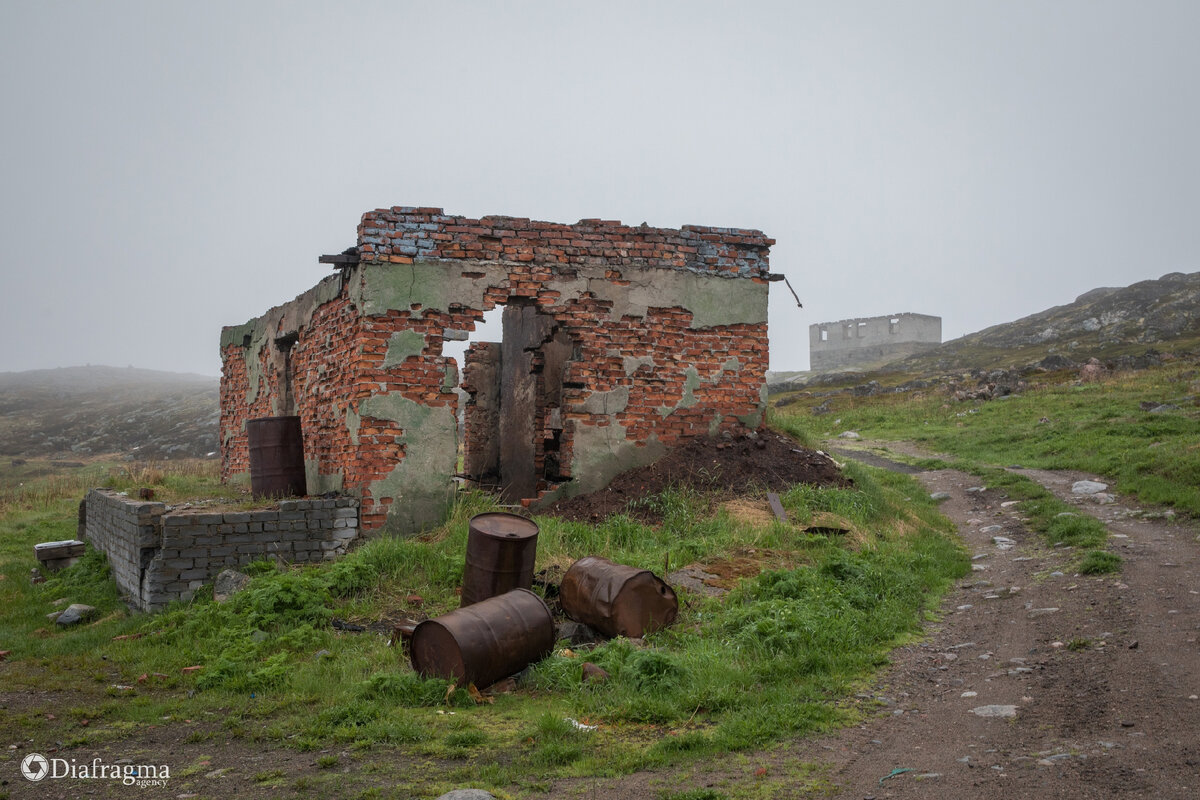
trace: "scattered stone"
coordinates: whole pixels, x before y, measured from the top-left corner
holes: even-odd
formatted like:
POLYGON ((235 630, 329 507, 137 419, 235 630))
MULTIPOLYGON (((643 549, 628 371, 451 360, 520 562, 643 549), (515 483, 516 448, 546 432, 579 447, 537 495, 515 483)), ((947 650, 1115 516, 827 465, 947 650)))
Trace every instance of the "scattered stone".
POLYGON ((333 654, 327 649, 323 649, 316 652, 313 656, 314 660, 320 660, 329 657, 333 654))
POLYGON ((249 584, 251 578, 247 575, 233 569, 225 569, 217 575, 214 584, 213 598, 216 603, 224 603, 233 595, 242 590, 249 584))
POLYGON ((1116 500, 1115 496, 1109 493, 1101 492, 1091 495, 1094 502, 1101 505, 1114 504, 1116 500))
POLYGON ((973 604, 965 604, 957 606, 957 611, 965 611, 969 610, 973 608, 973 604))
POLYGON ((980 486, 975 487, 968 487, 965 491, 968 493, 982 493, 987 491, 986 487, 980 486))
POLYGON ((915 776, 915 780, 928 780, 937 779, 942 777, 942 773, 935 773, 931 772, 929 773, 922 773, 915 776))
MULTIPOLYGON (((1009 537, 1001 536, 992 536, 992 542, 999 550, 1007 550, 1012 549, 1015 545, 1015 541, 1009 537)), ((990 526, 993 527, 999 528, 999 526, 990 526)))
POLYGON ((74 625, 80 623, 94 614, 96 610, 94 607, 83 604, 72 604, 64 611, 59 614, 55 620, 58 625, 64 627, 74 625))
POLYGON ((40 584, 45 582, 45 578, 38 569, 35 567, 30 569, 30 580, 31 584, 40 584))
POLYGON ((862 439, 861 435, 854 431, 846 431, 838 435, 838 439, 857 440, 862 439))
POLYGON ((1050 648, 1056 649, 1060 649, 1065 646, 1063 642, 1059 641, 1055 641, 1050 644, 1050 648))
POLYGON ((674 587, 684 587, 691 591, 705 596, 718 597, 728 593, 726 589, 709 584, 705 581, 719 579, 717 575, 709 573, 694 565, 677 570, 666 575, 666 581, 674 587))
POLYGON ((1065 575, 1066 574, 1061 571, 1056 570, 1050 573, 1051 578, 1052 577, 1064 577, 1065 575))
POLYGON ((1013 501, 1005 501, 1000 504, 1000 508, 1010 508, 1019 504, 1021 501, 1011 500, 1013 501))
POLYGON ((1016 717, 1017 713, 1017 705, 986 705, 973 708, 969 712, 985 718, 1009 718, 1016 717))
POLYGON ((1108 488, 1107 484, 1095 481, 1087 480, 1082 480, 1075 482, 1072 486, 1072 493, 1080 495, 1092 495, 1104 491, 1108 488))
POLYGON ((983 571, 989 568, 986 564, 976 563, 971 564, 972 571, 983 571))
POLYGON ((967 698, 976 697, 978 693, 974 691, 965 691, 959 696, 963 698, 967 698))
POLYGON ((1028 617, 1031 619, 1056 613, 1060 610, 1058 607, 1048 607, 1046 608, 1041 608, 1031 609, 1028 613, 1028 617))
POLYGON ((191 674, 203 670, 203 665, 195 665, 191 666, 182 668, 181 672, 184 674, 191 674))
POLYGON ((455 789, 440 796, 435 800, 496 800, 495 796, 490 793, 483 790, 475 789, 455 789))
POLYGON ((931 500, 936 501, 941 501, 950 499, 951 495, 949 492, 941 491, 933 493, 929 496, 931 500))
POLYGON ((992 534, 1004 530, 1003 525, 988 525, 980 528, 980 532, 986 534, 992 534))

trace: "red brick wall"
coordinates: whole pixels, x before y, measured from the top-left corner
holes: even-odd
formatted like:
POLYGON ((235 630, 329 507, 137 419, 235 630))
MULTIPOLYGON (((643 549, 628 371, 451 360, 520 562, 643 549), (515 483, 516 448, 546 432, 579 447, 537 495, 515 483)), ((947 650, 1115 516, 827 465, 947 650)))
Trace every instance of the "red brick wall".
POLYGON ((618 221, 587 219, 573 225, 499 216, 476 219, 446 215, 441 208, 395 207, 365 213, 359 228, 359 250, 361 259, 405 263, 424 258, 497 260, 557 265, 595 265, 657 267, 764 278, 768 275, 767 249, 776 242, 757 230, 695 226, 685 226, 678 230, 625 225, 618 221))
MULTIPOLYGON (((361 417, 356 442, 346 423, 348 412, 359 413, 363 399, 393 393, 427 407, 446 407, 457 413, 457 395, 444 387, 448 359, 440 355, 444 329, 467 330, 489 309, 517 298, 531 298, 577 345, 580 357, 568 364, 565 379, 563 398, 562 474, 571 476, 574 436, 579 426, 624 425, 628 441, 641 444, 654 438, 667 445, 710 431, 738 429, 739 418, 758 413, 767 364, 766 322, 692 328, 692 311, 665 302, 642 316, 610 320, 610 304, 589 293, 566 298, 548 284, 562 271, 581 266, 609 266, 604 276, 616 286, 626 285, 622 271, 661 267, 766 284, 768 247, 774 242, 758 231, 688 226, 678 232, 589 219, 573 226, 495 216, 476 220, 446 216, 438 209, 397 208, 365 214, 359 229, 361 260, 404 264, 435 259, 478 259, 491 276, 498 261, 506 272, 487 289, 482 308, 396 309, 365 317, 345 285, 338 297, 316 307, 302 323, 291 351, 295 407, 303 422, 306 459, 316 460, 320 475, 341 475, 343 490, 361 496, 361 525, 367 532, 383 525, 393 497, 374 497, 372 485, 389 475, 406 454, 402 430, 392 420, 361 417), (408 330, 426 336, 424 351, 386 370, 383 366, 391 334, 408 330), (628 390, 628 406, 613 414, 590 413, 577 408, 593 394, 623 388, 628 390), (624 358, 654 359, 628 376, 624 358), (690 370, 695 370, 689 407, 681 407, 690 370), (721 367, 736 357, 738 369, 723 371, 721 367)), ((273 413, 271 398, 281 395, 280 375, 272 368, 270 340, 255 357, 264 383, 251 403, 243 348, 236 342, 224 346, 221 400, 222 477, 250 471, 244 421, 273 413)), ((353 287, 360 269, 347 270, 347 285, 353 287)), ((290 331, 275 330, 268 339, 290 331)))

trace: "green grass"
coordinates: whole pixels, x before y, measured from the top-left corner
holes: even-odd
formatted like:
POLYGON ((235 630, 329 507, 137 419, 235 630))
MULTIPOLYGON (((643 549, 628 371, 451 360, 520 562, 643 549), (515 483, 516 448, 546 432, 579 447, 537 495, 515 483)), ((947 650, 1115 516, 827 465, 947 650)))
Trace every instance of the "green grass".
POLYGON ((815 441, 851 429, 869 438, 912 440, 928 450, 979 463, 1053 469, 1073 469, 1102 475, 1114 482, 1116 489, 1145 503, 1169 505, 1193 515, 1200 515, 1200 410, 1196 400, 1200 387, 1195 363, 1181 360, 1140 372, 1113 376, 1101 383, 1076 385, 1054 376, 1029 378, 1046 384, 1020 395, 986 402, 954 402, 943 388, 920 394, 892 394, 869 397, 835 396, 830 414, 814 417, 809 410, 825 399, 809 397, 772 413, 772 424, 815 441), (1171 403, 1179 408, 1153 415, 1139 408, 1142 402, 1171 403))
MULTIPOLYGON (((405 615, 408 594, 421 594, 423 612, 433 615, 457 608, 468 519, 495 504, 480 493, 461 494, 449 523, 421 539, 377 536, 335 564, 280 569, 269 561, 250 566, 251 586, 222 605, 206 591, 157 615, 130 615, 118 597, 103 557, 95 552, 40 586, 27 582, 33 542, 74 536, 76 495, 66 494, 0 515, 1 641, 12 644, 5 677, 8 691, 81 690, 84 696, 52 722, 31 714, 25 721, 31 737, 83 746, 121 738, 169 720, 211 720, 195 742, 242 740, 312 752, 330 749, 400 753, 462 766, 443 772, 447 781, 517 788, 558 776, 606 776, 748 750, 850 721, 858 713, 849 697, 887 658, 888 649, 920 632, 922 621, 952 580, 968 571, 968 560, 926 492, 910 478, 851 465, 854 489, 795 488, 783 494, 784 505, 801 526, 818 513, 835 513, 855 526, 854 536, 823 538, 778 521, 762 526, 737 519, 688 492, 669 491, 650 500, 665 520, 653 527, 619 515, 595 526, 541 517, 537 567, 564 566, 594 553, 661 572, 665 564, 709 563, 770 552, 772 570, 748 577, 723 600, 686 595, 677 625, 648 637, 644 648, 619 638, 573 658, 560 651, 534 666, 519 689, 478 707, 466 690, 418 677, 383 635, 339 633, 327 623, 331 615, 366 622, 405 615), (99 621, 60 631, 44 618, 57 598, 97 606, 99 621), (584 657, 609 671, 604 684, 582 684, 580 667, 584 657), (583 730, 570 719, 599 727, 583 730)), ((282 777, 263 772, 260 783, 275 785, 282 777)), ((324 755, 316 763, 325 770, 336 763, 324 755)))

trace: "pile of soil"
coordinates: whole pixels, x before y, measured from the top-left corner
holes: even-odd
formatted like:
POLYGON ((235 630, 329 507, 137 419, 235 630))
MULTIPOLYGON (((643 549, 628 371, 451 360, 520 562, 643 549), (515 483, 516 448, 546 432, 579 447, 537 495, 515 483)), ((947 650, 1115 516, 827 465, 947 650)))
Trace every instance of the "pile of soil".
POLYGON ((697 491, 708 495, 714 501, 755 492, 782 492, 799 483, 840 487, 853 485, 828 456, 803 447, 793 440, 773 431, 764 431, 732 439, 716 438, 696 438, 674 449, 652 464, 622 473, 605 488, 595 492, 556 502, 539 512, 573 521, 596 522, 616 513, 626 513, 650 524, 662 519, 654 510, 643 506, 630 507, 631 503, 660 493, 670 488, 697 491))

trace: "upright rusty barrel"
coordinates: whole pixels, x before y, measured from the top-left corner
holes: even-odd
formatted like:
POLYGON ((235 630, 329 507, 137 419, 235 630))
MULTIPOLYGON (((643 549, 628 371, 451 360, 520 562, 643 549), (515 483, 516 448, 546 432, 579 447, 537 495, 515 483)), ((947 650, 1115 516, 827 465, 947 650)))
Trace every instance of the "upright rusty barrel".
POLYGON ((411 641, 411 658, 414 669, 425 677, 438 677, 454 681, 459 687, 472 683, 481 689, 518 672, 549 654, 555 644, 555 627, 551 613, 540 597, 527 589, 515 589, 416 625, 411 641))
POLYGON ((248 438, 252 493, 256 496, 272 497, 302 495, 306 494, 306 479, 300 416, 282 416, 247 420, 246 427, 248 438))
POLYGON ((560 590, 560 601, 563 611, 574 620, 584 623, 609 636, 641 637, 673 623, 678 613, 678 602, 674 591, 661 579, 648 570, 617 564, 602 557, 588 556, 574 563, 563 578, 560 590))
POLYGON ((531 589, 539 528, 533 521, 517 515, 500 512, 478 514, 470 519, 461 600, 463 607, 518 588, 531 589))

